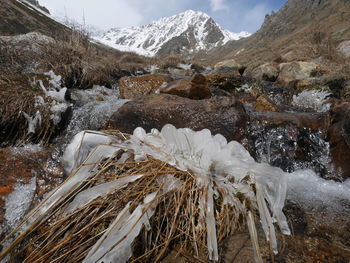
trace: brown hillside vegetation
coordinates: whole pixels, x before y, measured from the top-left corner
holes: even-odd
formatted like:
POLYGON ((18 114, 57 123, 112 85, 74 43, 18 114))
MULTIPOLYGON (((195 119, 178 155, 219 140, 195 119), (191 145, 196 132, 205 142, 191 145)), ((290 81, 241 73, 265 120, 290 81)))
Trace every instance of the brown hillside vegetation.
POLYGON ((278 12, 267 15, 261 29, 248 38, 237 41, 232 41, 208 54, 207 59, 211 61, 218 61, 230 58, 234 58, 239 62, 253 68, 266 62, 282 62, 294 60, 305 60, 320 57, 340 62, 342 58, 337 55, 336 48, 338 44, 342 41, 350 39, 350 2, 345 0, 289 0, 278 12))

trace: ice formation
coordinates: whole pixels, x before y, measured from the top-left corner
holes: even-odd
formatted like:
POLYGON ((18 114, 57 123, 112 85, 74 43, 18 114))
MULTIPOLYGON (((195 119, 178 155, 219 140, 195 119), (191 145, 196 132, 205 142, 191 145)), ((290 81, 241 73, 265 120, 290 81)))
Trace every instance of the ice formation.
POLYGON ((330 103, 326 103, 326 101, 331 94, 327 91, 323 90, 303 90, 303 91, 298 94, 299 95, 294 95, 293 98, 292 105, 298 107, 302 108, 309 109, 319 112, 325 112, 329 111, 331 105, 330 103))
POLYGON ((20 182, 15 185, 14 190, 6 198, 5 203, 5 207, 6 211, 5 214, 5 218, 7 226, 10 230, 14 229, 20 222, 24 216, 28 209, 32 201, 32 199, 35 193, 36 187, 36 179, 37 178, 33 177, 28 185, 20 182))
MULTIPOLYGON (((41 220, 49 210, 60 204, 61 200, 69 194, 75 191, 98 172, 97 165, 103 159, 115 157, 120 151, 124 152, 117 161, 123 162, 130 157, 129 152, 133 152, 135 161, 145 160, 149 156, 167 163, 183 171, 191 171, 195 177, 198 188, 203 189, 198 204, 201 216, 206 228, 209 259, 217 261, 219 256, 216 232, 216 225, 214 201, 216 193, 215 187, 223 190, 226 194, 223 201, 234 209, 242 212, 246 210, 236 196, 242 194, 251 201, 251 208, 259 211, 261 221, 267 240, 270 240, 274 251, 277 253, 277 243, 274 223, 277 223, 283 234, 291 234, 286 219, 282 211, 287 188, 286 174, 282 170, 263 163, 256 163, 242 145, 234 141, 229 142, 221 135, 212 136, 209 130, 205 129, 197 132, 187 129, 177 129, 171 125, 165 125, 161 131, 154 129, 150 133, 146 133, 142 128, 137 128, 128 140, 122 141, 113 136, 99 132, 86 131, 77 134, 65 151, 63 158, 66 172, 72 172, 71 176, 60 187, 55 190, 32 212, 27 216, 27 220, 22 223, 25 227, 22 236, 30 232, 31 224, 35 224, 41 220), (256 193, 251 186, 256 185, 256 193)), ((145 197, 143 201, 131 213, 127 205, 110 225, 107 230, 90 251, 83 262, 126 262, 132 254, 132 245, 134 240, 139 234, 143 226, 150 231, 149 218, 153 215, 157 202, 157 196, 180 187, 183 182, 169 175, 158 180, 164 180, 163 188, 145 197)), ((87 189, 79 193, 67 207, 65 213, 71 213, 98 197, 122 188, 143 175, 134 175, 126 179, 119 179, 87 189)), ((252 234, 255 227, 250 227, 252 234)))
POLYGON ((31 117, 27 113, 23 112, 22 112, 27 121, 28 125, 28 129, 27 134, 35 134, 36 130, 37 127, 41 125, 41 119, 42 121, 41 115, 39 111, 37 111, 35 115, 31 117))
POLYGON ((43 84, 42 80, 39 80, 39 84, 42 89, 44 92, 46 96, 50 97, 55 100, 59 102, 64 102, 65 100, 65 96, 67 89, 68 88, 60 88, 57 90, 55 89, 47 90, 43 84))
POLYGON ((88 156, 92 149, 99 145, 105 145, 109 144, 113 141, 112 137, 102 133, 94 131, 83 131, 74 136, 72 141, 67 147, 64 153, 63 158, 64 167, 66 174, 70 174, 75 168, 79 167, 88 156))

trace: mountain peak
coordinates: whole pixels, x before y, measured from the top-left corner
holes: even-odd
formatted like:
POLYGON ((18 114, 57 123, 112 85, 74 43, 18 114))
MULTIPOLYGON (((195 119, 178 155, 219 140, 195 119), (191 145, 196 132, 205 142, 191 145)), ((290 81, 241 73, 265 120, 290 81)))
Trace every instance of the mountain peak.
POLYGON ((220 27, 209 15, 200 11, 188 10, 179 14, 168 17, 161 18, 146 25, 137 27, 123 28, 115 28, 110 30, 100 38, 95 38, 99 41, 110 46, 123 51, 129 51, 148 56, 178 54, 189 54, 200 51, 207 51, 213 48, 224 44, 230 40, 236 40, 249 35, 247 32, 233 33, 220 27))

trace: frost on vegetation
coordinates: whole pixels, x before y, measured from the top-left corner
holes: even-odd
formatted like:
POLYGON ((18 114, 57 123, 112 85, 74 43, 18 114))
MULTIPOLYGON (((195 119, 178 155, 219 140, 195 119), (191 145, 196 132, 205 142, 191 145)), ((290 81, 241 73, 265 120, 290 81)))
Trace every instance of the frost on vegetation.
POLYGON ((30 116, 26 113, 24 112, 22 112, 24 116, 27 121, 28 125, 28 129, 27 134, 35 134, 37 127, 41 125, 42 118, 40 113, 38 110, 34 116, 30 116))
POLYGON ((19 223, 22 219, 27 211, 31 203, 36 190, 36 179, 37 178, 33 177, 28 185, 20 182, 19 182, 14 186, 14 190, 6 197, 5 204, 5 218, 7 226, 6 229, 10 230, 14 229, 19 223))
MULTIPOLYGON (((280 169, 264 163, 256 163, 242 145, 235 141, 228 142, 220 133, 214 136, 206 129, 196 132, 186 128, 178 129, 168 124, 160 131, 154 129, 148 134, 143 128, 136 128, 130 138, 123 141, 114 136, 98 132, 86 131, 76 135, 65 151, 63 158, 66 172, 71 174, 67 181, 49 195, 45 201, 32 213, 28 217, 27 222, 32 223, 39 222, 51 208, 60 203, 68 194, 76 191, 89 179, 98 173, 97 164, 103 159, 115 157, 121 151, 125 151, 116 162, 125 162, 130 156, 128 152, 132 152, 136 162, 145 160, 150 156, 155 159, 165 162, 182 171, 190 171, 195 177, 195 182, 198 189, 204 189, 199 193, 198 206, 201 224, 197 227, 205 227, 209 260, 219 260, 216 221, 216 209, 214 204, 219 190, 225 193, 223 197, 223 203, 238 212, 245 214, 250 211, 259 211, 261 222, 267 239, 271 242, 273 249, 277 254, 277 243, 274 223, 277 223, 283 234, 291 234, 285 217, 282 211, 287 189, 286 174, 280 169), (237 196, 244 196, 250 203, 248 208, 237 196)), ((172 190, 181 189, 182 181, 170 175, 158 180, 164 180, 161 188, 146 196, 138 204, 131 213, 128 203, 118 214, 89 252, 83 262, 127 262, 132 255, 132 245, 135 239, 139 234, 143 226, 149 231, 151 227, 149 221, 153 215, 160 195, 172 190)), ((143 176, 143 174, 126 176, 85 190, 76 195, 66 209, 66 213, 72 213, 98 197, 125 187, 132 182, 143 176)), ((30 230, 29 224, 25 232, 30 230)))
POLYGON ((326 102, 328 98, 328 97, 332 94, 327 91, 323 90, 305 90, 296 95, 293 96, 292 105, 298 107, 306 109, 313 110, 319 112, 325 112, 329 111, 331 104, 326 102))
POLYGON ((35 81, 35 77, 31 84, 34 85, 38 82, 46 97, 52 99, 46 102, 44 97, 40 96, 36 96, 35 99, 34 107, 46 106, 48 104, 50 111, 50 118, 53 122, 54 125, 58 125, 60 123, 62 114, 67 110, 70 104, 65 101, 65 95, 67 91, 66 87, 61 88, 61 76, 57 75, 52 71, 50 71, 43 74, 49 77, 49 87, 45 87, 42 80, 35 81))

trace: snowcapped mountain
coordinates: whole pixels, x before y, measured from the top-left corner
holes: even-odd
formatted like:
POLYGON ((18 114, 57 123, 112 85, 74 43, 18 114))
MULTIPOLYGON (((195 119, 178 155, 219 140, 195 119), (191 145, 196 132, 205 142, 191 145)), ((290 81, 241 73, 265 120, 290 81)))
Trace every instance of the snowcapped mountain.
POLYGON ((166 18, 162 18, 147 25, 136 27, 111 29, 101 37, 96 37, 95 39, 105 44, 122 51, 128 51, 135 52, 142 55, 148 56, 178 54, 189 54, 203 50, 205 51, 224 44, 231 40, 236 40, 251 35, 247 32, 233 33, 220 27, 213 19, 203 12, 189 10, 179 14, 166 18))

